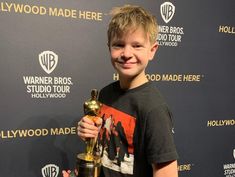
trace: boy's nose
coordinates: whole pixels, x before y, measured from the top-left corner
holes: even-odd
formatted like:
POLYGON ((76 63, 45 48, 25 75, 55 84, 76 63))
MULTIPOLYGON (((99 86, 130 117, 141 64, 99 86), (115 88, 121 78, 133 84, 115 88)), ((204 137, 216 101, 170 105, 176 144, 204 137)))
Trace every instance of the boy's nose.
POLYGON ((127 59, 131 58, 133 54, 132 55, 132 51, 130 47, 126 46, 125 48, 124 46, 122 53, 121 52, 121 57, 127 59))

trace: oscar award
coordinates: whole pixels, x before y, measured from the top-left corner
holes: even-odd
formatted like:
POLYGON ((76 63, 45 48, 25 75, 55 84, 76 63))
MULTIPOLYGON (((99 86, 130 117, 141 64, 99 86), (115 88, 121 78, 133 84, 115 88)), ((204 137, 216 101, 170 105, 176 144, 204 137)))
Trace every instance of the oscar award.
MULTIPOLYGON (((100 172, 101 162, 98 145, 97 138, 89 138, 85 140, 86 144, 86 148, 85 153, 82 153, 77 155, 77 159, 76 168, 78 172, 78 176, 76 177, 98 177, 100 172)), ((100 104, 97 100, 98 95, 98 91, 94 88, 91 92, 91 98, 84 103, 84 114, 93 121, 95 122, 96 121, 96 117, 100 114, 101 102, 100 104)))

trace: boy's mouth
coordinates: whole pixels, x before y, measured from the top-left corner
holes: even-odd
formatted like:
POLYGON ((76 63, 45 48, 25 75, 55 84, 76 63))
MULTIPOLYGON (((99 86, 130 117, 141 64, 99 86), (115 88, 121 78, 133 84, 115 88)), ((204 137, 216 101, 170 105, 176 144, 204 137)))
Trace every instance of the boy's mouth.
POLYGON ((129 69, 133 67, 136 63, 136 62, 123 61, 119 61, 117 62, 119 66, 125 69, 129 69))
POLYGON ((137 63, 135 61, 127 60, 119 58, 117 59, 117 63, 125 65, 132 65, 137 63))

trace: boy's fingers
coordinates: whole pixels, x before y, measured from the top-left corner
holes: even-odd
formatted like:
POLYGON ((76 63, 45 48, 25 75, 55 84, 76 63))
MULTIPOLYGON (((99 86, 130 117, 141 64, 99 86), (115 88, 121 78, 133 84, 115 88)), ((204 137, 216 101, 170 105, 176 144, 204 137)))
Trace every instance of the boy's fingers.
POLYGON ((85 129, 80 126, 78 126, 77 131, 78 135, 83 138, 87 138, 96 137, 97 133, 98 135, 98 130, 93 130, 85 129))
POLYGON ((81 121, 78 122, 78 128, 80 128, 80 130, 87 131, 85 130, 98 131, 98 128, 96 127, 94 122, 90 120, 92 122, 89 122, 81 120, 81 121))
POLYGON ((102 123, 102 119, 100 117, 90 116, 85 116, 78 122, 77 131, 78 136, 84 140, 87 138, 93 138, 97 137, 97 136, 99 132, 100 126, 102 123))

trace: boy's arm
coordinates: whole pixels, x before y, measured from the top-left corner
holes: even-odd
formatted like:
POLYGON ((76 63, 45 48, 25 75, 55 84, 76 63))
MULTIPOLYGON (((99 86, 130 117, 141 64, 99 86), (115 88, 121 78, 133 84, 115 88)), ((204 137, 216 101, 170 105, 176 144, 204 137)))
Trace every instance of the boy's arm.
POLYGON ((154 164, 152 165, 153 169, 153 177, 178 177, 177 161, 175 160, 176 161, 171 161, 166 163, 156 164, 154 164))

